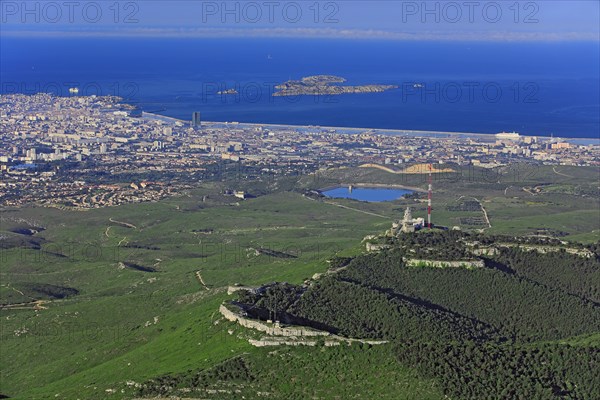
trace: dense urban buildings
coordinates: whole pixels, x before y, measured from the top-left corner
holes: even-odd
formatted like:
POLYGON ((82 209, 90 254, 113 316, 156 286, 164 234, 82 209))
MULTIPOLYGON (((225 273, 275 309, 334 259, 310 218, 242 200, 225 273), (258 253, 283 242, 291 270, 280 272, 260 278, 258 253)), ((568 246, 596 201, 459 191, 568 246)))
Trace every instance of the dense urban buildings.
POLYGON ((563 165, 598 165, 600 161, 600 146, 596 144, 580 144, 576 141, 524 136, 514 133, 486 135, 362 129, 263 125, 257 124, 206 122, 199 126, 200 112, 193 113, 193 123, 147 113, 135 118, 134 107, 123 103, 120 98, 90 96, 56 97, 48 94, 26 95, 15 94, 0 96, 1 143, 0 158, 2 176, 0 197, 6 204, 15 205, 30 203, 88 208, 132 202, 157 200, 178 191, 187 184, 213 178, 225 171, 235 171, 239 174, 249 173, 282 175, 315 172, 323 169, 366 165, 373 165, 399 173, 408 165, 424 163, 454 164, 466 168, 471 166, 493 168, 516 162, 524 162, 563 165))

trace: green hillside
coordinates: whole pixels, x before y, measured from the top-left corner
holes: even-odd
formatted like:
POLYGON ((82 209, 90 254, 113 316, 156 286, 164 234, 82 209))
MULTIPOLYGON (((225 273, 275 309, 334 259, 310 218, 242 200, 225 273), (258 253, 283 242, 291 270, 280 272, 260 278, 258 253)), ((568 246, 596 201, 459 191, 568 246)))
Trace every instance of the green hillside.
MULTIPOLYGON (((568 368, 572 357, 588 357, 596 363, 598 324, 598 263, 593 259, 584 261, 567 254, 529 254, 507 250, 496 255, 490 267, 482 270, 407 268, 393 251, 364 256, 363 237, 384 232, 409 204, 415 215, 423 215, 424 204, 418 195, 388 203, 368 203, 349 200, 333 200, 307 194, 305 190, 348 181, 390 183, 385 180, 411 186, 423 186, 422 176, 390 177, 367 169, 355 171, 329 171, 318 176, 284 179, 276 185, 256 187, 257 197, 243 201, 223 195, 223 184, 205 184, 181 195, 153 203, 134 204, 84 211, 35 207, 0 210, 0 323, 1 357, 0 394, 18 399, 125 399, 158 395, 204 398, 351 398, 438 399, 445 395, 470 397, 455 390, 456 378, 442 371, 458 360, 440 359, 439 372, 425 359, 415 359, 411 351, 398 356, 400 346, 459 346, 485 343, 510 364, 516 351, 544 344, 539 351, 552 358, 555 350, 567 357, 556 356, 558 372, 574 378, 539 379, 541 385, 561 384, 560 390, 575 394, 596 392, 572 391, 566 381, 582 386, 580 379, 598 379, 568 368), (221 303, 231 300, 226 287, 237 284, 256 286, 281 281, 299 287, 316 273, 323 273, 344 257, 354 259, 346 270, 314 282, 289 311, 352 337, 387 338, 391 342, 382 346, 292 347, 256 348, 247 341, 256 334, 224 319, 217 313, 221 303), (564 346, 582 349, 562 352, 564 346)), ((595 242, 598 223, 593 212, 599 200, 582 192, 572 193, 560 186, 534 196, 522 190, 511 196, 504 185, 482 181, 454 183, 441 180, 435 185, 434 222, 451 227, 458 221, 465 232, 494 239, 493 234, 555 234, 561 240, 595 242), (465 195, 478 198, 488 211, 492 228, 483 229, 479 202, 456 200, 465 195), (522 206, 532 202, 548 204, 536 216, 524 215, 522 206)), ((522 183, 529 188, 547 181, 551 185, 577 185, 589 179, 594 170, 566 171, 578 178, 564 183, 544 168, 535 181, 522 183)), ((440 250, 465 251, 448 238, 440 250)), ((544 359, 529 353, 523 359, 534 363, 544 359)), ((491 368, 504 369, 504 360, 491 368)))

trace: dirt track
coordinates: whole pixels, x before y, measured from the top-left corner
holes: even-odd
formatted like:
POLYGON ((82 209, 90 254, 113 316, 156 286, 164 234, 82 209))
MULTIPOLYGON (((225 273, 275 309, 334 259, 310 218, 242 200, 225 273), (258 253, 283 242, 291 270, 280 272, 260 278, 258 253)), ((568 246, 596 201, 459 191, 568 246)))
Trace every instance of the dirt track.
POLYGON ((209 289, 205 283, 200 273, 200 271, 196 271, 195 274, 196 277, 199 282, 205 289, 209 290, 209 289))

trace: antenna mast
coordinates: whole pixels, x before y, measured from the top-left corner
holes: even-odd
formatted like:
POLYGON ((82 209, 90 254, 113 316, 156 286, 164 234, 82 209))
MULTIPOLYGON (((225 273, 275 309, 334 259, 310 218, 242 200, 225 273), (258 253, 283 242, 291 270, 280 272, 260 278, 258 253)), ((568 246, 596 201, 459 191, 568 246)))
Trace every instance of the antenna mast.
POLYGON ((427 165, 429 169, 428 184, 428 209, 427 213, 428 223, 428 228, 430 229, 432 228, 431 219, 432 199, 432 164, 427 165))

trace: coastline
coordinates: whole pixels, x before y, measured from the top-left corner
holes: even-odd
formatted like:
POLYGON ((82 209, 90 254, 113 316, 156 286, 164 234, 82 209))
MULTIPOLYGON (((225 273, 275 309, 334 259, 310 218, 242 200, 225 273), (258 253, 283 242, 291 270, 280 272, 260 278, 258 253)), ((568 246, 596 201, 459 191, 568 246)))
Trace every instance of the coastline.
MULTIPOLYGON (((358 134, 368 132, 375 134, 429 138, 442 139, 454 139, 458 137, 467 138, 474 138, 487 141, 493 141, 497 140, 496 133, 432 131, 415 130, 351 127, 342 127, 314 125, 294 125, 267 123, 256 123, 232 121, 203 121, 202 123, 207 124, 212 127, 246 127, 255 128, 257 127, 270 128, 274 130, 308 130, 319 131, 326 134, 329 133, 324 131, 334 131, 337 133, 358 134)), ((567 142, 583 142, 587 144, 600 145, 600 139, 596 138, 580 138, 582 137, 568 138, 520 134, 521 137, 531 137, 543 142, 549 142, 553 140, 559 140, 567 142)), ((186 124, 191 123, 189 121, 167 116, 160 114, 142 111, 142 117, 148 117, 186 124)))

